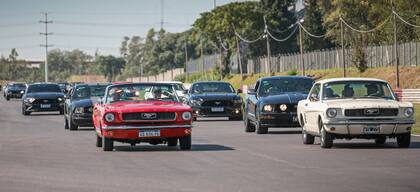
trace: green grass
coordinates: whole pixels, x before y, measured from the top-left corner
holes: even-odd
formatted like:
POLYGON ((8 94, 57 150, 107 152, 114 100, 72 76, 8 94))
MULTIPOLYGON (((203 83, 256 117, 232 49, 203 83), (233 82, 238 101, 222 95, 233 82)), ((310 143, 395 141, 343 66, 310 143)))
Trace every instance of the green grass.
POLYGON ((415 115, 416 123, 413 127, 412 132, 414 134, 420 134, 420 104, 414 104, 415 111, 415 115))

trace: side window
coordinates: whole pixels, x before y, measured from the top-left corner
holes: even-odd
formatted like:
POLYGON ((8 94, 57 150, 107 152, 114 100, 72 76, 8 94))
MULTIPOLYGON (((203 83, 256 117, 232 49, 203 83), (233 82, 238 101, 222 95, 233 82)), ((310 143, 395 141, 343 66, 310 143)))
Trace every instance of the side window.
POLYGON ((320 97, 320 87, 321 87, 319 83, 317 84, 315 84, 311 90, 309 96, 309 100, 312 101, 319 101, 320 97))

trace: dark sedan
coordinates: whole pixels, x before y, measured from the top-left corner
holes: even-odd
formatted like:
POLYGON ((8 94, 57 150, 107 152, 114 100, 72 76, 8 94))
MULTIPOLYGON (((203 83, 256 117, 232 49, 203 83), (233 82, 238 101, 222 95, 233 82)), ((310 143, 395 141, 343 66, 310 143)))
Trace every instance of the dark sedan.
POLYGON ((263 134, 267 133, 269 127, 299 127, 297 116, 297 103, 301 100, 306 99, 308 93, 311 88, 314 81, 311 78, 299 76, 276 76, 272 77, 262 78, 258 80, 253 88, 248 90, 248 92, 245 103, 244 115, 245 131, 248 132, 253 132, 256 130, 258 134, 263 134))
POLYGON ((5 96, 6 100, 10 100, 10 98, 22 98, 23 94, 24 95, 26 88, 26 84, 24 83, 9 83, 5 89, 4 94, 4 98, 5 96))
POLYGON ((92 115, 94 104, 99 98, 104 96, 105 90, 108 84, 78 84, 71 88, 66 96, 64 113, 65 129, 76 130, 80 127, 89 127, 93 126, 92 115))
POLYGON ((231 120, 242 120, 242 99, 239 94, 242 90, 235 91, 231 84, 224 82, 197 82, 192 84, 187 94, 187 103, 192 107, 193 111, 193 119, 195 120, 199 117, 227 117, 231 120))
POLYGON ((22 115, 30 115, 31 112, 58 111, 62 114, 64 113, 63 108, 64 99, 64 95, 60 88, 57 84, 47 83, 37 83, 35 84, 31 84, 27 87, 25 95, 22 98, 22 115))

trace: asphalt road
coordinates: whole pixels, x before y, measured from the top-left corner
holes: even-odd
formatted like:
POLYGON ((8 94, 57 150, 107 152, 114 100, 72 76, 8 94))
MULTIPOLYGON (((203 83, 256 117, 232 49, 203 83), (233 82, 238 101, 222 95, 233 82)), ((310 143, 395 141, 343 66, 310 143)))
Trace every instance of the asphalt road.
POLYGON ((242 122, 221 120, 208 120, 195 122, 193 132, 193 146, 191 151, 181 151, 176 148, 169 148, 163 145, 155 146, 143 144, 131 148, 128 144, 116 143, 116 149, 112 152, 104 152, 95 146, 95 133, 91 127, 77 131, 68 131, 63 129, 63 117, 55 114, 34 114, 28 117, 21 116, 19 99, 7 102, 1 97, 0 104, 0 192, 19 191, 43 191, 76 191, 177 191, 224 192, 247 191, 253 192, 264 191, 366 191, 397 192, 420 191, 420 138, 413 137, 412 147, 408 149, 398 149, 394 140, 384 146, 375 146, 374 141, 362 140, 347 141, 339 140, 332 149, 321 149, 317 139, 315 145, 306 146, 302 144, 301 137, 297 129, 285 131, 273 128, 268 135, 245 134, 242 122))

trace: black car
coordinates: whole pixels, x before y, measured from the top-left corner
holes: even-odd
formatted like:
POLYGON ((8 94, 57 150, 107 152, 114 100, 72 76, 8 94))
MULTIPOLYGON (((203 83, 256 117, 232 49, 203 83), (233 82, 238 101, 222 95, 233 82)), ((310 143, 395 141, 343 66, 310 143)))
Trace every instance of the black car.
POLYGON ((57 83, 62 91, 62 92, 66 94, 67 92, 67 88, 69 84, 70 83, 64 82, 59 82, 61 83, 57 83))
POLYGON ((297 116, 297 105, 299 101, 305 99, 314 82, 311 78, 300 76, 276 76, 272 77, 268 77, 259 79, 253 88, 248 89, 247 95, 245 101, 244 116, 245 132, 253 132, 256 130, 258 134, 263 134, 267 133, 269 127, 299 127, 297 116))
POLYGON ((242 99, 238 93, 242 93, 240 89, 236 92, 230 83, 224 82, 197 82, 193 83, 187 93, 186 99, 186 103, 192 107, 193 111, 193 119, 195 120, 199 117, 229 117, 229 120, 242 120, 242 99))
POLYGON ((64 113, 65 129, 76 130, 80 127, 88 127, 93 126, 92 115, 94 104, 99 98, 104 96, 105 90, 109 84, 78 84, 70 89, 66 97, 64 108, 64 113))
POLYGON ((64 103, 64 94, 60 88, 57 84, 47 83, 37 83, 35 84, 31 84, 27 87, 25 95, 22 98, 22 115, 30 115, 31 112, 58 111, 62 114, 64 113, 63 107, 64 103))
POLYGON ((22 98, 23 94, 24 95, 26 88, 26 84, 24 83, 9 83, 5 89, 4 92, 4 98, 5 96, 6 100, 10 100, 10 98, 22 98))

